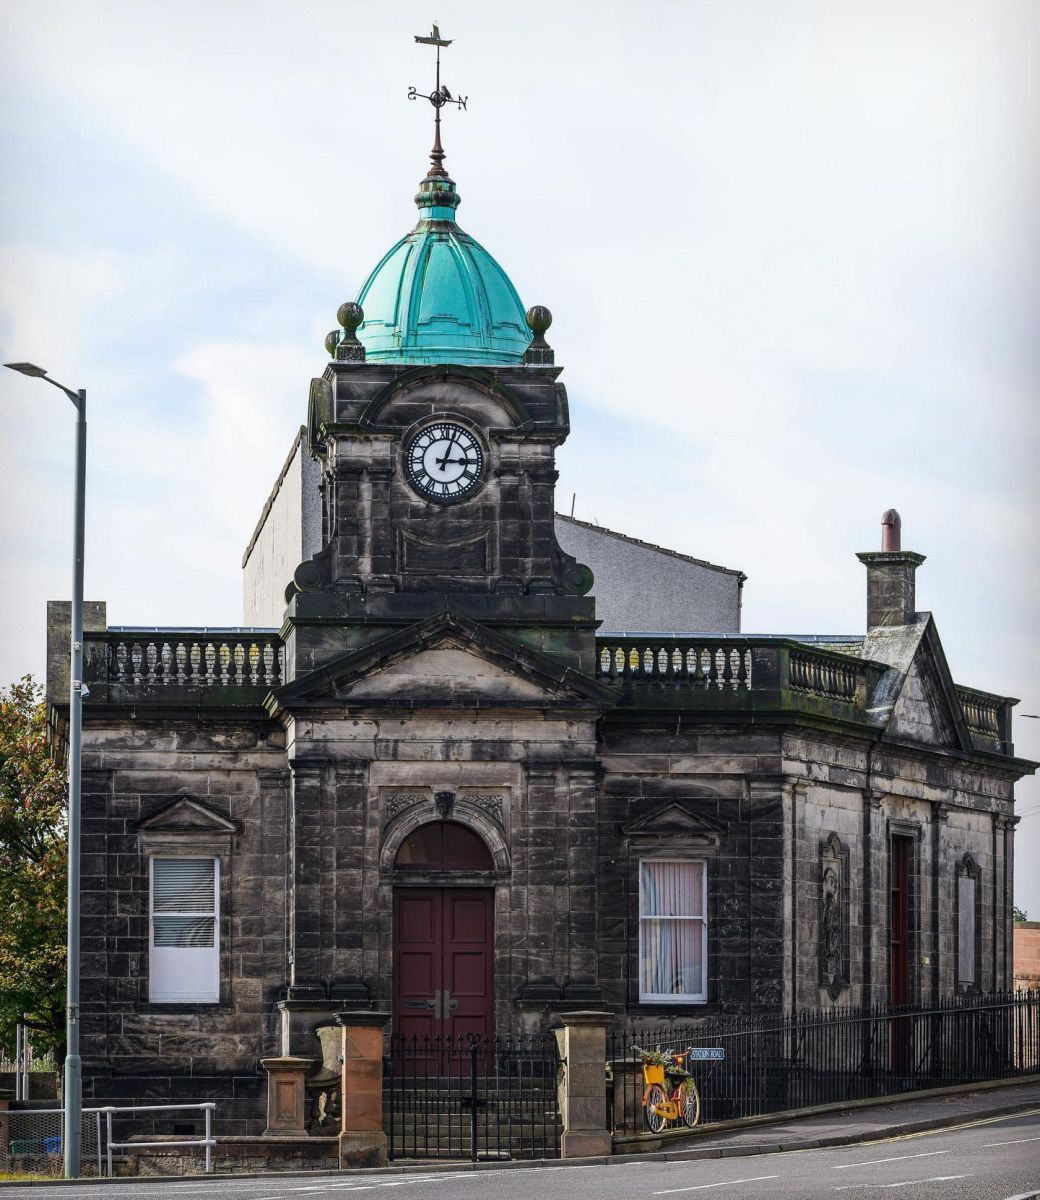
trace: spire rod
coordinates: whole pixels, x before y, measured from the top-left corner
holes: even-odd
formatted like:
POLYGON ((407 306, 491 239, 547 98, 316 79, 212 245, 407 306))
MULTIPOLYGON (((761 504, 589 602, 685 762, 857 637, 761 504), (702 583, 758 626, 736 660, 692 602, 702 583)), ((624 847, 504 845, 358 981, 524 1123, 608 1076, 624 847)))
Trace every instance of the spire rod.
POLYGON ((468 96, 453 97, 448 88, 441 84, 440 71, 440 49, 452 44, 453 39, 445 39, 441 37, 438 24, 434 21, 430 36, 415 35, 415 42, 423 44, 433 45, 436 49, 436 71, 434 91, 428 94, 419 92, 414 86, 409 88, 408 98, 414 100, 421 96, 429 101, 435 110, 434 144, 430 153, 431 166, 427 174, 427 178, 448 178, 447 173, 443 166, 445 155, 441 140, 441 109, 448 104, 456 105, 460 110, 465 110, 467 106, 468 96))

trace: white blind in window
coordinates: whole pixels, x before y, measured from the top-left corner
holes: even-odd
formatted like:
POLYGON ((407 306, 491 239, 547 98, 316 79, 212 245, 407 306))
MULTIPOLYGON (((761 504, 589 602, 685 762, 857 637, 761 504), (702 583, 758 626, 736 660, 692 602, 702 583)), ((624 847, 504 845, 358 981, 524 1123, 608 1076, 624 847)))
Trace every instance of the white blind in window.
POLYGON ((640 935, 639 942, 640 998, 645 1001, 681 999, 691 1001, 706 1000, 706 971, 705 864, 703 860, 677 861, 646 860, 640 863, 640 935))
POLYGON ((151 897, 151 945, 149 975, 150 998, 154 1001, 215 1001, 219 999, 218 911, 217 860, 212 858, 154 858, 152 862, 151 897))
POLYGON ((153 870, 153 911, 158 912, 213 912, 215 896, 214 884, 215 872, 215 859, 189 859, 155 858, 153 870))

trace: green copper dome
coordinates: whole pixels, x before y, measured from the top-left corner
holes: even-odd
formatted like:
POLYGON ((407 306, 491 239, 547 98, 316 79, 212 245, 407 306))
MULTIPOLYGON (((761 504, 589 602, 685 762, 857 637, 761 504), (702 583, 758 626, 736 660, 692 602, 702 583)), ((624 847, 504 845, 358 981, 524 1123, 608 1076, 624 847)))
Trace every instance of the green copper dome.
POLYGON ((512 283, 496 260, 454 222, 459 199, 451 178, 429 175, 422 181, 416 200, 420 215, 419 224, 383 257, 359 292, 357 300, 364 310, 364 320, 356 332, 369 362, 496 365, 521 363, 531 340, 522 303, 512 283))

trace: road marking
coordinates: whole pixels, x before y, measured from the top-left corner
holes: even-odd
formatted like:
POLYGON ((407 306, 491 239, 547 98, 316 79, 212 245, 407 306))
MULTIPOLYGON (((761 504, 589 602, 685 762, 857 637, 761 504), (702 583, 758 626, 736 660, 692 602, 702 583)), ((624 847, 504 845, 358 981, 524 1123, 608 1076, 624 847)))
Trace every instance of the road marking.
POLYGON ((945 1154, 952 1152, 949 1150, 936 1150, 938 1151, 925 1152, 914 1154, 890 1157, 860 1162, 837 1165, 833 1166, 832 1169, 849 1169, 882 1163, 912 1159, 945 1154))
POLYGON ((971 1177, 968 1173, 956 1175, 941 1176, 882 1184, 874 1184, 868 1183, 849 1185, 843 1185, 835 1188, 835 1192, 840 1191, 872 1188, 877 1189, 892 1189, 916 1186, 926 1183, 951 1181, 971 1177))
MULTIPOLYGON (((994 1147, 1012 1144, 1018 1144, 1026 1142, 1040 1141, 1040 1137, 1030 1137, 1028 1138, 1015 1139, 1011 1140, 984 1144, 984 1147, 994 1147)), ((1015 1198, 1011 1198, 1011 1200, 1015 1200, 1015 1198)))
POLYGON ((652 1195, 660 1195, 682 1193, 725 1186, 734 1186, 738 1184, 780 1178, 777 1174, 757 1177, 752 1177, 728 1181, 698 1185, 687 1187, 662 1190, 653 1192, 652 1195))

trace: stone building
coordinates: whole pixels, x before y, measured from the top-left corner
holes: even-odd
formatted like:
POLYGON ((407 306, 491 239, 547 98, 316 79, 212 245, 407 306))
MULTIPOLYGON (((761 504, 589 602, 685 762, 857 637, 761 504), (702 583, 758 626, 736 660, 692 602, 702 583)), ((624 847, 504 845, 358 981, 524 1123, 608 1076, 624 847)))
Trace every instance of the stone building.
MULTIPOLYGON (((84 733, 82 1041, 88 1102, 220 1098, 223 1133, 261 1133, 267 1082, 257 1060, 276 1053, 321 1057, 316 1034, 347 1006, 382 1006, 405 1033, 498 1033, 543 1027, 568 1008, 607 1007, 620 1023, 928 998, 1009 985, 1015 781, 1033 765, 1013 757, 1010 699, 955 684, 931 614, 915 611, 914 578, 923 556, 900 549, 895 514, 889 514, 883 550, 866 554, 866 632, 843 640, 740 635, 740 575, 554 515, 555 450, 570 433, 567 396, 547 340, 548 310, 524 308, 501 266, 455 223, 456 186, 436 163, 418 190, 419 223, 380 262, 327 341, 328 361, 310 387, 308 417, 246 555, 247 614, 266 629, 109 629, 102 603, 88 607, 84 733)), ((67 685, 67 607, 53 606, 49 690, 59 739, 67 685)))

